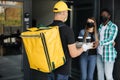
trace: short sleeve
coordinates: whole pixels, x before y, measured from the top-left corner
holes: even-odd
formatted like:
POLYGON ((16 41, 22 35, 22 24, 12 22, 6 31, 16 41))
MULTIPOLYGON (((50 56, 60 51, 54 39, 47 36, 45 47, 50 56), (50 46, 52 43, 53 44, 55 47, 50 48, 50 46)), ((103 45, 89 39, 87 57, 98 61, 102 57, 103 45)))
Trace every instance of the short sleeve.
POLYGON ((68 44, 72 44, 75 43, 75 39, 73 30, 70 28, 69 27, 66 31, 66 35, 67 41, 68 44))

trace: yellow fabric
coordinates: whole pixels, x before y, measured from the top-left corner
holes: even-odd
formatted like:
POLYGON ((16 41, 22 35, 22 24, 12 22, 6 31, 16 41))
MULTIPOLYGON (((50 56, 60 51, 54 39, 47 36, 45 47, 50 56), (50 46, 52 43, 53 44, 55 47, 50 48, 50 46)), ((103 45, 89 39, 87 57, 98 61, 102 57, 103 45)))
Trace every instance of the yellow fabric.
POLYGON ((44 72, 48 73, 52 71, 54 69, 50 70, 49 69, 45 53, 42 41, 41 40, 40 33, 43 33, 45 36, 47 47, 50 59, 50 63, 52 66, 53 61, 55 65, 55 69, 63 65, 64 65, 64 61, 63 58, 65 59, 64 53, 62 47, 60 36, 58 27, 56 26, 54 27, 49 28, 51 29, 41 30, 37 30, 37 32, 35 28, 28 29, 31 31, 29 31, 23 32, 21 35, 24 45, 28 58, 30 66, 30 68, 44 72))
POLYGON ((67 5, 64 1, 58 1, 54 6, 53 12, 59 12, 69 10, 71 11, 70 7, 69 9, 67 5))

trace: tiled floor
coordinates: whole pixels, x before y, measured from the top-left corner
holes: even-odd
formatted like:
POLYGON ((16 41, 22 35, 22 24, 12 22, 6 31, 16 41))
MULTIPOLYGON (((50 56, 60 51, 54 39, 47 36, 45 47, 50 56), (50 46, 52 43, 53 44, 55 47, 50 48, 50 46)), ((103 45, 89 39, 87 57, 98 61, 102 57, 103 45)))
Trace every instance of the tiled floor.
POLYGON ((6 56, 0 57, 0 75, 3 77, 0 77, 0 80, 23 80, 23 76, 22 67, 22 63, 21 59, 22 61, 22 56, 20 55, 9 55, 11 56, 6 56))

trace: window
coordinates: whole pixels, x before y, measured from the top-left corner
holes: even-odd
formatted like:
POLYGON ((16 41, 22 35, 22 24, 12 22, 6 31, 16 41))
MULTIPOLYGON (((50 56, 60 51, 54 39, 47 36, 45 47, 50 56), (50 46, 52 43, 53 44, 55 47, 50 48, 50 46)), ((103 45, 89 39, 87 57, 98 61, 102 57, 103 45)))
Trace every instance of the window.
POLYGON ((22 2, 8 1, 0 1, 0 24, 2 24, 6 27, 18 27, 22 26, 22 15, 23 17, 22 12, 22 8, 23 6, 22 2))

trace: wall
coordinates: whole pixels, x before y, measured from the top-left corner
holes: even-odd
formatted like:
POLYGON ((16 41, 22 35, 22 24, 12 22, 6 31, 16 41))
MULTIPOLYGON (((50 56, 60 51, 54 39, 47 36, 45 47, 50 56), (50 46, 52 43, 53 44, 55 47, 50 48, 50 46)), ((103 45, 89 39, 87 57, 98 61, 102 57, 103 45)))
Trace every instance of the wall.
POLYGON ((117 25, 118 25, 119 28, 120 26, 120 4, 119 6, 120 0, 113 0, 115 1, 114 4, 115 2, 114 9, 114 20, 117 25))
POLYGON ((115 1, 114 4, 115 2, 114 7, 114 21, 117 25, 119 30, 118 35, 116 39, 116 46, 115 47, 118 53, 117 59, 119 59, 120 61, 120 3, 119 5, 120 1, 120 0, 113 0, 115 1))
POLYGON ((32 10, 32 14, 33 14, 32 18, 37 21, 37 24, 47 25, 51 23, 53 19, 53 14, 52 10, 54 5, 56 2, 55 0, 33 0, 32 3, 33 3, 32 10))

